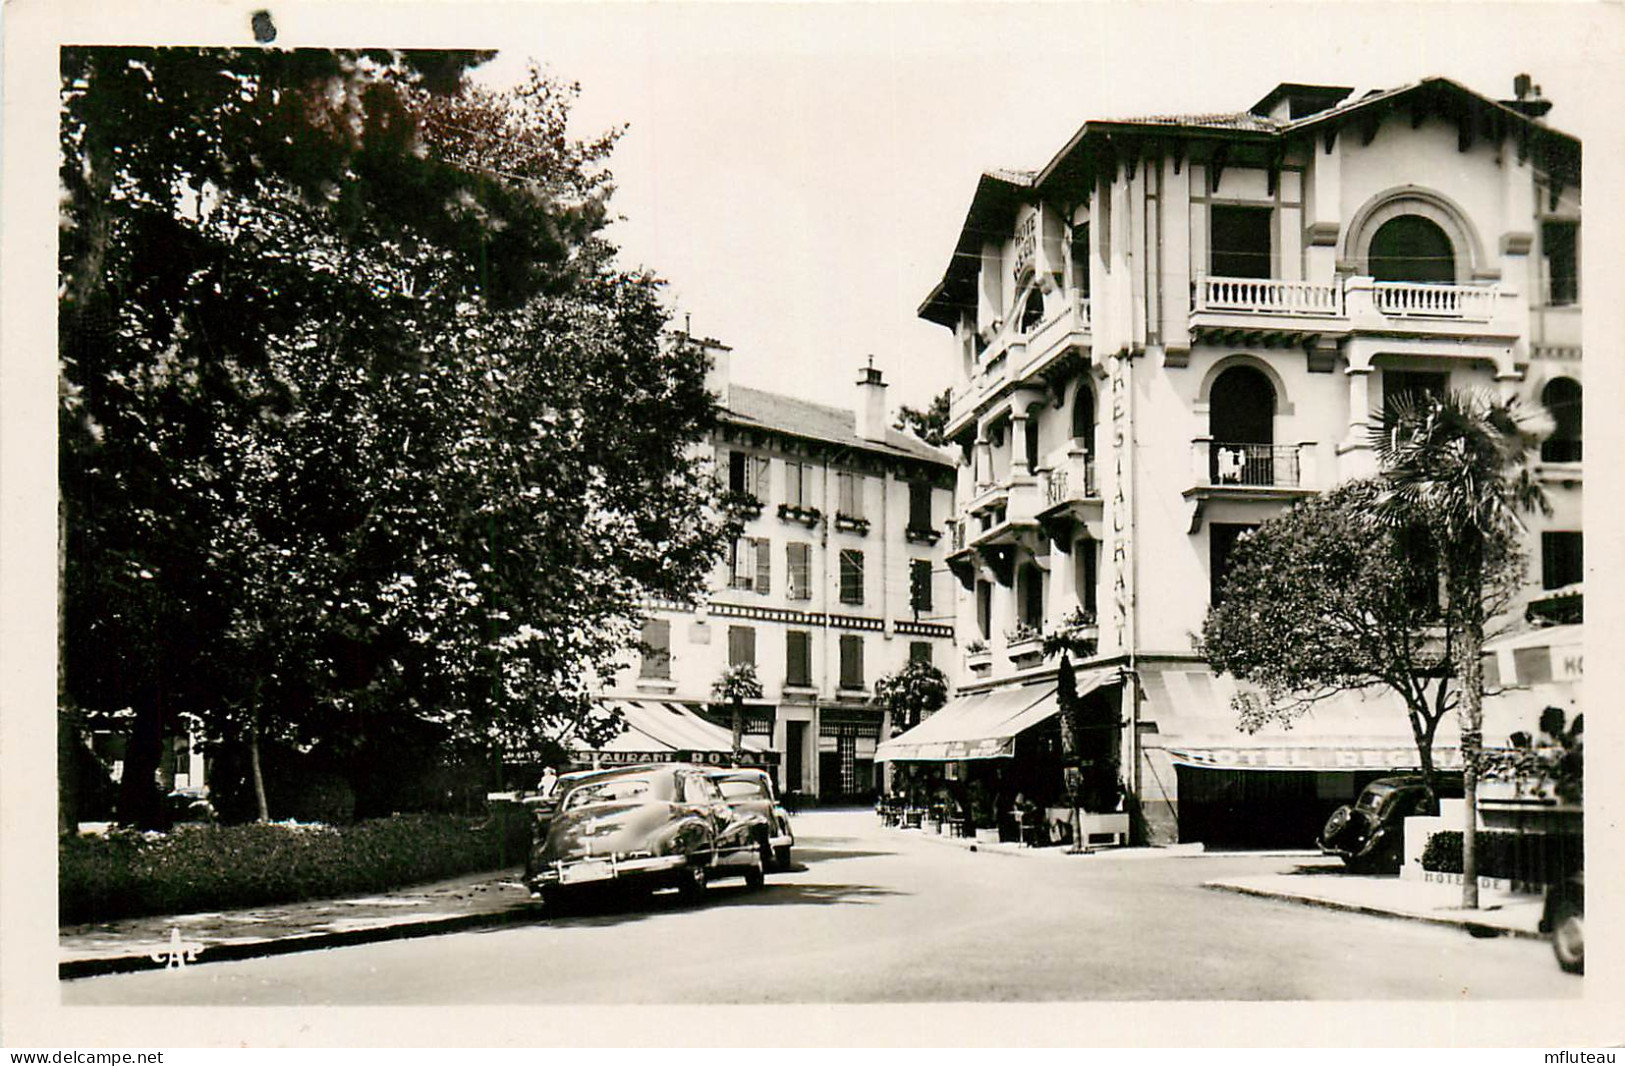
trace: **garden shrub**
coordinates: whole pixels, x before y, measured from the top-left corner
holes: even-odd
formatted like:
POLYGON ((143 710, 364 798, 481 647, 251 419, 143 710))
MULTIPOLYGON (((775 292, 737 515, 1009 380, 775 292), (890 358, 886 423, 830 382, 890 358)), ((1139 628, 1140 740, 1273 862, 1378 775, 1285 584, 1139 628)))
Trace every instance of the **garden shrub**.
POLYGON ((59 849, 59 923, 72 924, 154 914, 175 914, 257 906, 380 891, 468 873, 500 869, 523 861, 523 853, 513 848, 495 820, 442 815, 402 815, 340 827, 296 824, 190 825, 162 835, 119 829, 102 836, 63 836, 59 849))
MULTIPOLYGON (((1551 834, 1504 832, 1479 832, 1476 837, 1479 876, 1527 882, 1553 883, 1583 866, 1583 838, 1577 834, 1551 834)), ((1431 834, 1420 859, 1424 870, 1458 874, 1462 872, 1462 848, 1463 834, 1459 831, 1442 831, 1431 834)))

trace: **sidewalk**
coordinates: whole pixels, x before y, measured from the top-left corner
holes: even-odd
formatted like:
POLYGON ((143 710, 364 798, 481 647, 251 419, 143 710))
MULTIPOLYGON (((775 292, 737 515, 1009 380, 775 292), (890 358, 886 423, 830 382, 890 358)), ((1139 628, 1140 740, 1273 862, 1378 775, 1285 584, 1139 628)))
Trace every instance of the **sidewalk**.
POLYGON ((135 918, 112 922, 62 927, 59 931, 59 976, 64 979, 99 974, 163 968, 175 943, 200 949, 185 962, 220 961, 435 934, 533 920, 537 913, 516 870, 485 873, 384 893, 344 899, 304 902, 237 911, 135 918))
POLYGON ((1230 878, 1205 882, 1206 888, 1354 912, 1461 927, 1477 935, 1506 935, 1542 939, 1538 926, 1544 904, 1541 896, 1480 888, 1480 908, 1470 911, 1460 908, 1461 890, 1460 885, 1347 873, 1336 858, 1319 858, 1298 863, 1294 871, 1268 875, 1230 878))

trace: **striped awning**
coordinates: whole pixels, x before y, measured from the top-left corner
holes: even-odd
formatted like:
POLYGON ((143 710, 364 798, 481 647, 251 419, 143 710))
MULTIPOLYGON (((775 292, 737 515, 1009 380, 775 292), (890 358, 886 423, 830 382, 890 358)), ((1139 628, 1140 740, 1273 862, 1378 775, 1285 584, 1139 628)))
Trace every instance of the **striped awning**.
MULTIPOLYGON (((877 746, 876 761, 950 761, 1013 757, 1017 735, 1043 722, 1059 710, 1054 681, 1005 687, 959 696, 911 730, 877 746)), ((1079 697, 1119 678, 1117 670, 1102 670, 1078 675, 1077 690, 1079 697)))
MULTIPOLYGON (((595 748, 575 748, 576 755, 597 765, 626 764, 648 762, 688 762, 724 764, 732 760, 732 732, 703 718, 689 706, 678 702, 645 700, 604 700, 603 704, 620 712, 625 727, 622 732, 595 748)), ((751 762, 775 764, 779 757, 763 740, 746 734, 742 739, 742 747, 751 762)))

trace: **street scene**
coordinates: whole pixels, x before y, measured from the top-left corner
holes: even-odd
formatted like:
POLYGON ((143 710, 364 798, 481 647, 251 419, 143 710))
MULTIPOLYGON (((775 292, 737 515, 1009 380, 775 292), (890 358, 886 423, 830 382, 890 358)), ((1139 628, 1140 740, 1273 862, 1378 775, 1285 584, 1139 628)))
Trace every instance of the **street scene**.
POLYGON ((1159 855, 1141 849, 1077 856, 1038 850, 1023 854, 976 851, 912 830, 882 828, 871 811, 837 810, 798 815, 796 866, 754 890, 737 881, 716 884, 697 905, 670 893, 583 903, 576 912, 545 920, 530 914, 477 931, 73 981, 63 987, 64 1004, 371 1005, 422 1004, 1029 1002, 1104 999, 1345 1000, 1577 998, 1582 983, 1552 966, 1547 945, 1527 937, 1474 938, 1458 926, 1399 920, 1217 891, 1202 886, 1310 866, 1333 878, 1317 855, 1159 855))
MULTIPOLYGON (((941 22, 910 5, 862 5, 867 48, 785 45, 824 17, 801 9, 723 14, 558 7, 502 49, 296 47, 262 11, 231 47, 63 46, 56 85, 55 564, 56 642, 34 656, 55 666, 55 983, 62 1006, 1025 1004, 1190 1001, 1579 1004, 1586 996, 1586 588, 1582 157, 1594 124, 1581 80, 1522 10, 1480 51, 1349 54, 1360 20, 1294 23, 1336 59, 1194 71, 1185 79, 1077 62, 1058 87, 988 74, 980 15, 941 22)), ((1090 31, 1149 47, 1209 40, 1197 12, 1176 27, 1090 31)), ((1030 5, 999 5, 1024 39, 1053 32, 1030 5)))

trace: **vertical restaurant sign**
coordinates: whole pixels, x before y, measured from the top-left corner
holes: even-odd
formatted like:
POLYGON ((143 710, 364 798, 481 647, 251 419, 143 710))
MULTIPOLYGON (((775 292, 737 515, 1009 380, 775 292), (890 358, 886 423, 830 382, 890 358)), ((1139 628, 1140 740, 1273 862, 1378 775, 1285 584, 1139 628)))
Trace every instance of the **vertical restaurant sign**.
POLYGON ((1111 514, 1112 544, 1112 610, 1118 652, 1129 651, 1132 637, 1133 588, 1131 503, 1132 499, 1132 432, 1131 361, 1125 353, 1110 358, 1111 417, 1114 467, 1111 514))

